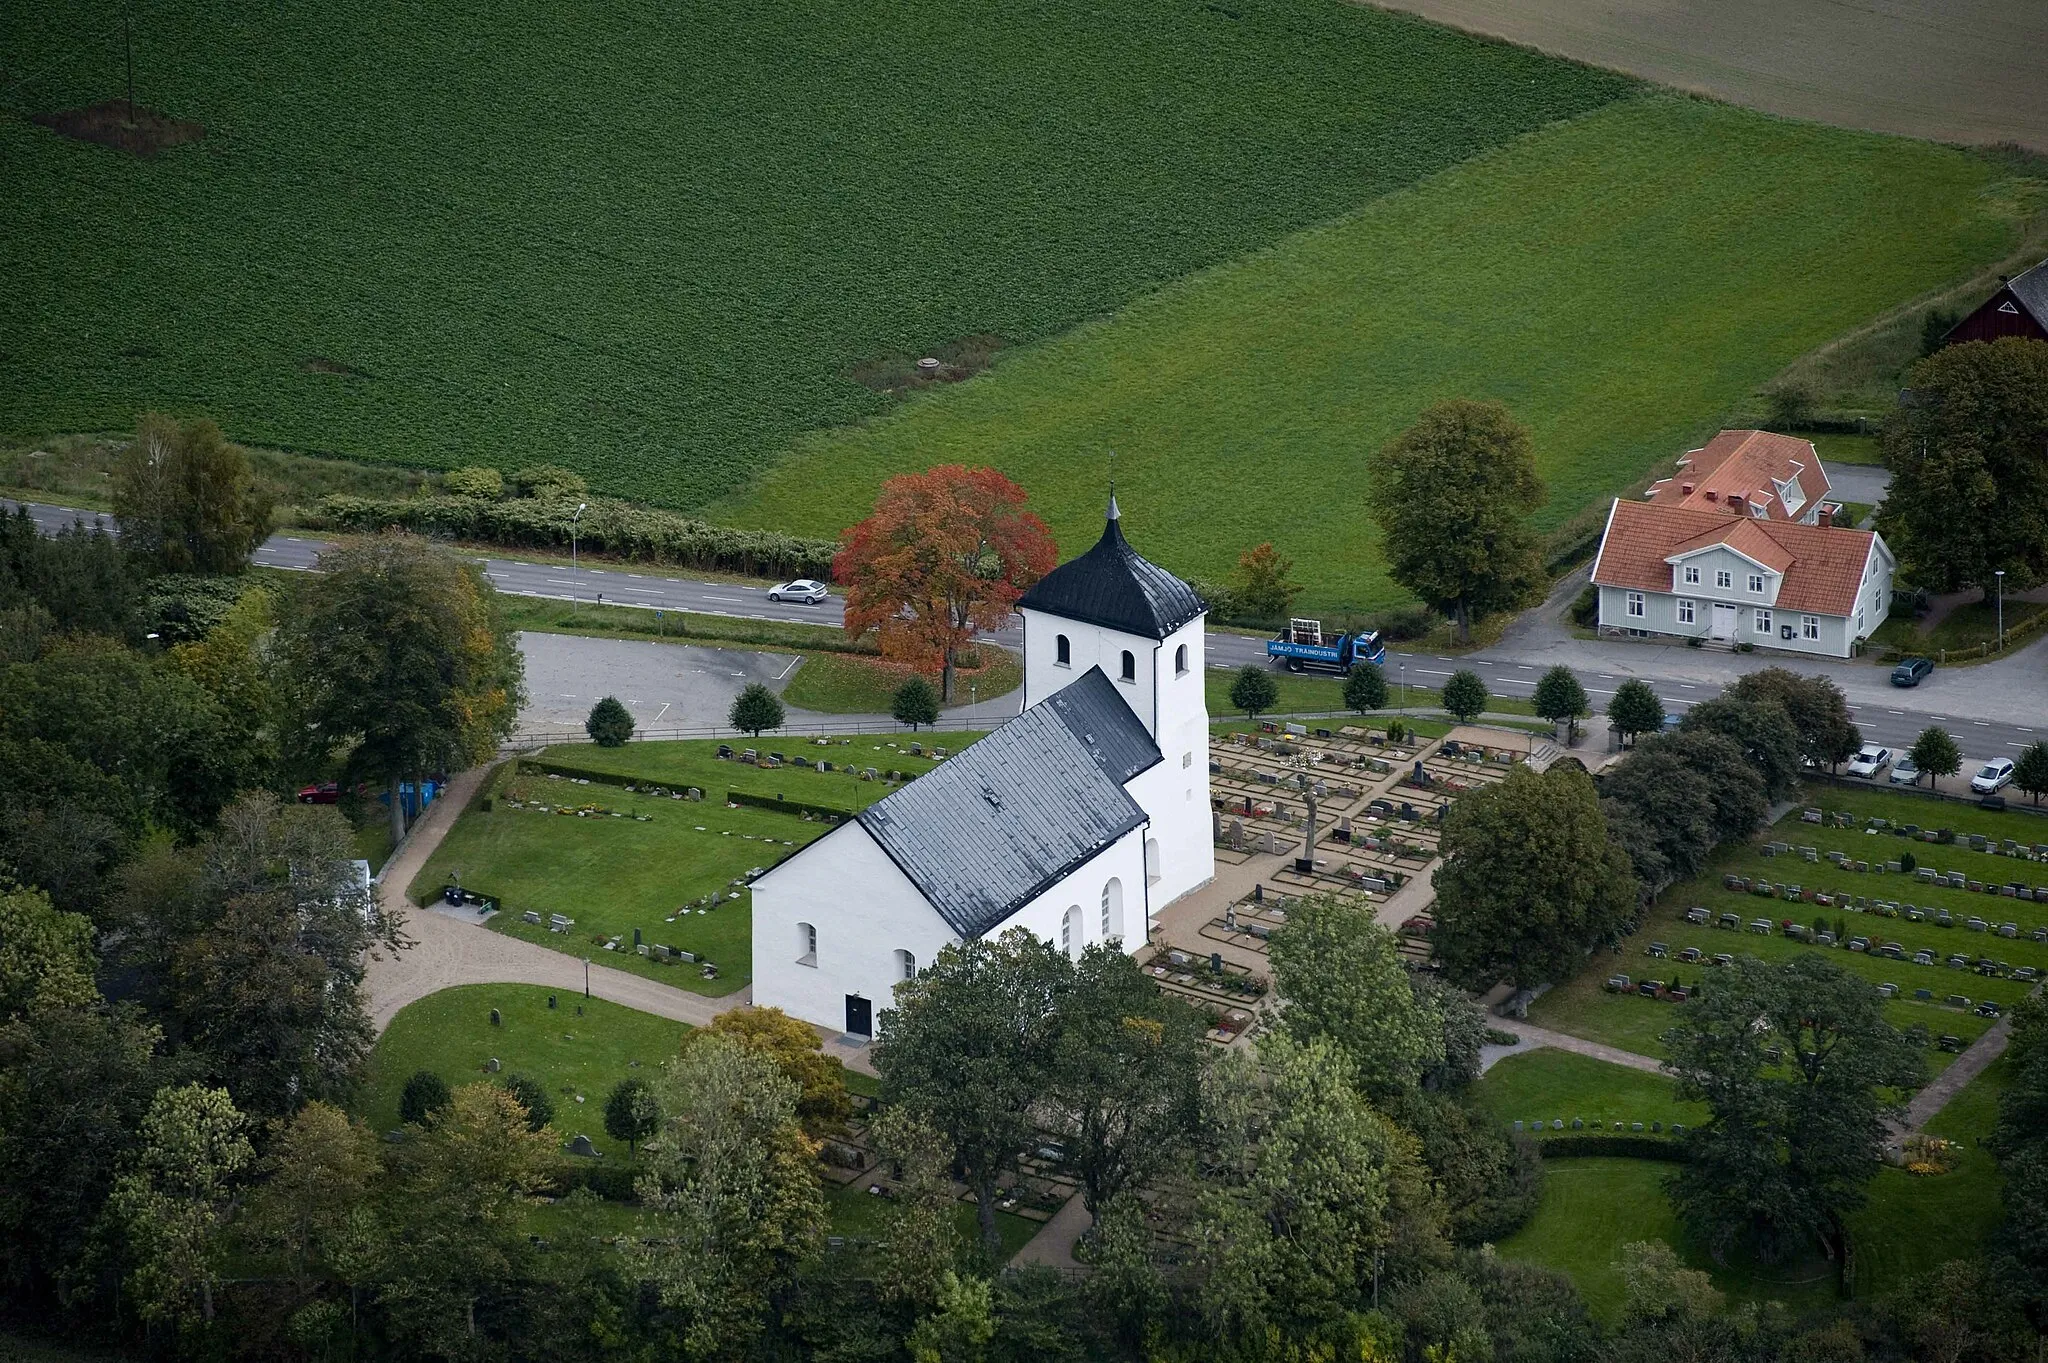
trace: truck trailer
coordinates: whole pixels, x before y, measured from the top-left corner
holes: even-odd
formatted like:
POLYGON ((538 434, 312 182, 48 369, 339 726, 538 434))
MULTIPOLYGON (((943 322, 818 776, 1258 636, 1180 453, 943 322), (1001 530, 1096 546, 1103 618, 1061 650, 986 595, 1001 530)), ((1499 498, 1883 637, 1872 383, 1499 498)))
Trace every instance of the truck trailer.
POLYGON ((1377 630, 1326 636, 1319 620, 1296 618, 1265 647, 1269 660, 1283 662, 1290 671, 1314 670, 1347 673, 1358 663, 1383 664, 1386 649, 1377 630))

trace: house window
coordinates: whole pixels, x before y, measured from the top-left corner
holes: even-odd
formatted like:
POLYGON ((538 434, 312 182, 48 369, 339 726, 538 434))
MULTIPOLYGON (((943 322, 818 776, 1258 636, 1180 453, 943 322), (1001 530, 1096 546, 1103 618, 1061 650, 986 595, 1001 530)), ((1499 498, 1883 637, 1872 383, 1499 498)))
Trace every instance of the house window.
POLYGON ((1056 637, 1056 664, 1062 666, 1071 666, 1071 649, 1069 637, 1061 634, 1056 637))
POLYGON ((1123 913, 1122 892, 1120 878, 1111 878, 1104 886, 1100 901, 1101 936, 1106 940, 1119 940, 1123 935, 1123 913))
POLYGON ((800 954, 797 960, 798 964, 815 967, 817 963, 817 932, 814 925, 807 923, 797 924, 800 954))
POLYGON ((1701 578, 1699 565, 1684 565, 1683 572, 1683 580, 1685 584, 1696 585, 1700 583, 1701 578))
POLYGON ((1078 958, 1082 946, 1083 931, 1081 923, 1081 909, 1077 904, 1067 908, 1062 920, 1061 935, 1061 951, 1072 958, 1078 958))
POLYGON ((1177 647, 1175 658, 1176 676, 1185 676, 1188 670, 1188 647, 1184 644, 1177 647))
POLYGON ((1135 656, 1130 650, 1124 650, 1121 655, 1121 680, 1125 682, 1133 682, 1135 678, 1135 656))
POLYGON ((914 955, 906 950, 898 949, 895 954, 900 980, 910 980, 915 978, 917 968, 914 955))
POLYGON ((1717 569, 1715 576, 1715 586, 1720 589, 1732 589, 1732 571, 1727 569, 1717 569))
POLYGON ((1695 602, 1691 599, 1682 598, 1677 601, 1677 619, 1679 623, 1688 624, 1695 623, 1695 602))
POLYGON ((1754 613, 1754 632, 1769 635, 1773 627, 1771 611, 1759 608, 1754 613))
POLYGON ((1749 574, 1748 579, 1748 590, 1753 594, 1762 594, 1765 588, 1765 577, 1761 574, 1749 574))
POLYGON ((1631 617, 1642 617, 1646 614, 1644 593, 1638 592, 1628 592, 1626 602, 1626 614, 1631 617))
POLYGON ((1802 620, 1802 634, 1804 638, 1816 641, 1819 637, 1819 622, 1818 617, 1811 615, 1803 615, 1802 620))

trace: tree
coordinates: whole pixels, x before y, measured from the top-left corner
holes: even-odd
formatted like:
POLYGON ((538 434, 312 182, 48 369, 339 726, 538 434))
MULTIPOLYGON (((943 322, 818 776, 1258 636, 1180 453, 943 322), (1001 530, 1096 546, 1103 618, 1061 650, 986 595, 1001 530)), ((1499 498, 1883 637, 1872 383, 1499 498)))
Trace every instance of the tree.
POLYGON ((318 1101, 307 1104, 278 1132, 262 1164, 268 1179, 250 1195, 242 1227, 253 1241, 281 1258, 302 1282, 302 1296, 315 1275, 338 1273, 353 1241, 358 1208, 368 1199, 373 1183, 382 1171, 374 1138, 366 1126, 332 1105, 318 1101))
POLYGON ((42 890, 9 888, 0 882, 0 1024, 26 1014, 54 1008, 83 1007, 99 1001, 94 975, 96 965, 92 924, 85 916, 57 911, 42 890))
POLYGON ((1698 873, 1715 846, 1745 840, 1769 810, 1762 777, 1734 741, 1716 733, 1680 733, 1645 740, 1602 779, 1601 790, 1612 836, 1628 851, 1639 879, 1651 895, 1675 881, 1698 873))
POLYGON ((388 788, 393 839, 403 836, 406 824, 400 783, 485 761, 512 731, 524 694, 522 657, 492 587, 480 567, 409 536, 393 534, 328 550, 281 610, 278 648, 282 674, 290 679, 294 730, 308 750, 300 760, 316 763, 341 753, 346 780, 375 780, 388 788))
POLYGON ((692 1358, 744 1354, 743 1344, 760 1330, 771 1306, 787 1294, 799 1265, 820 1247, 826 1213, 814 1166, 819 1147, 796 1122, 797 1088, 763 1052, 729 1035, 695 1041, 665 1068, 657 1088, 663 1120, 659 1145, 652 1145, 637 1188, 642 1200, 655 1211, 661 1232, 642 1241, 639 1259, 664 1305, 683 1312, 683 1351, 692 1358))
POLYGON ((469 466, 449 471, 442 479, 443 489, 451 495, 495 500, 503 496, 506 483, 503 475, 497 468, 484 466, 469 466))
POLYGON ((1393 934, 1379 925, 1370 912, 1334 896, 1311 895, 1290 906, 1287 924, 1271 936, 1270 949, 1275 992, 1287 1001, 1279 1027, 1297 1041, 1327 1040, 1345 1059, 1366 1096, 1379 1099, 1417 1087, 1424 1072, 1444 1059, 1443 1016, 1414 990, 1393 934))
POLYGON ((981 1363, 997 1330, 990 1280, 975 1278, 963 1279, 949 1268, 940 1277, 934 1311, 920 1320, 905 1343, 913 1363, 981 1363))
POLYGON ((747 685, 736 697, 729 710, 728 721, 734 729, 745 732, 757 738, 762 731, 780 728, 785 721, 786 713, 782 701, 764 684, 756 682, 747 685))
POLYGON ((1768 1259, 1817 1243, 1839 1251, 1846 1216, 1864 1203, 1864 1186, 1876 1175, 1887 1133, 1888 1090, 1915 1088, 1924 1078, 1918 1042, 1890 1026, 1867 979, 1809 951, 1777 965, 1745 957, 1718 974, 1713 989, 1688 1005, 1663 1037, 1682 1099, 1707 1103, 1711 1118, 1685 1133, 1688 1161, 1671 1182, 1680 1215, 1719 1252, 1744 1240, 1768 1259))
POLYGON ((1441 838, 1443 861, 1434 878, 1437 892, 1435 945, 1448 979, 1478 993, 1502 977, 1523 988, 1575 973, 1586 949, 1615 935, 1635 907, 1636 891, 1626 855, 1610 843, 1592 780, 1581 768, 1556 766, 1540 775, 1520 766, 1491 788, 1466 794, 1450 807, 1441 838))
POLYGON ((903 1105, 948 1141, 964 1180, 974 1193, 984 1250, 993 1258, 1001 1244, 994 1216, 999 1180, 1032 1137, 1031 1114, 1051 1075, 1056 1037, 1055 1001, 1072 965, 1057 949, 1018 927, 995 939, 978 939, 944 947, 926 970, 897 986, 895 1007, 881 1012, 881 1034, 872 1051, 885 1102, 903 1105))
POLYGON ((839 1129, 853 1113, 842 1064, 836 1057, 825 1055, 816 1030, 777 1007, 746 1007, 725 1010, 709 1024, 685 1034, 682 1050, 713 1036, 732 1039, 769 1058, 785 1078, 798 1086, 797 1116, 809 1131, 820 1133, 839 1129))
POLYGON ((1438 403, 1370 460, 1367 501, 1381 530, 1391 578, 1455 622, 1460 639, 1469 639, 1471 624, 1497 612, 1517 609, 1533 600, 1543 581, 1539 544, 1527 518, 1544 500, 1545 490, 1537 475, 1528 435, 1501 404, 1456 400, 1438 403))
POLYGON ((1484 1010, 1473 998, 1433 973, 1413 973, 1408 978, 1418 1000, 1436 1022, 1441 1041, 1441 1057, 1424 1068, 1421 1076, 1425 1089, 1448 1091, 1464 1089, 1479 1077, 1483 1047, 1487 1044, 1489 1027, 1484 1010))
POLYGON ((629 1155, 637 1156, 637 1142, 655 1134, 659 1127, 661 1114, 651 1086, 644 1079, 629 1077, 618 1082, 607 1097, 604 1118, 606 1132, 613 1139, 629 1144, 629 1155))
POLYGON ((1944 729, 1938 726, 1930 726, 1917 737, 1909 750, 1909 756, 1918 770, 1929 777, 1930 786, 1937 786, 1939 777, 1952 776, 1961 769, 1962 754, 1953 737, 1944 729))
POLYGON ((1763 780, 1767 798, 1776 801, 1790 796, 1800 773, 1800 735, 1782 705, 1774 700, 1753 700, 1724 695, 1693 705, 1680 723, 1680 733, 1717 733, 1735 742, 1763 780))
POLYGON ((2038 805, 2043 794, 2048 792, 2048 743, 2036 742, 2024 750, 2016 762, 2013 783, 2016 787, 2032 796, 2034 803, 2038 805))
POLYGON ((587 483, 581 475, 557 465, 538 464, 524 467, 512 473, 510 481, 517 497, 545 500, 558 500, 584 496, 587 492, 587 483))
POLYGON ((1256 719, 1257 715, 1271 709, 1278 702, 1278 685, 1267 669, 1255 664, 1247 664, 1239 669, 1232 683, 1229 697, 1232 707, 1244 711, 1248 720, 1256 719))
POLYGON ((1447 681, 1442 690, 1441 701, 1443 708, 1463 722, 1468 723, 1485 711, 1490 697, 1483 682, 1476 673, 1468 669, 1458 669, 1447 681))
POLYGON ((1533 709, 1538 716, 1555 722, 1568 721, 1575 739, 1579 718, 1590 713, 1590 704, 1584 687, 1567 666, 1557 665, 1546 671, 1538 681, 1533 694, 1533 709))
MULTIPOLYGON (((79 521, 46 536, 23 505, 0 515, 0 611, 22 612, 10 633, 94 633, 134 642, 139 640, 136 617, 144 586, 138 563, 113 535, 79 521)), ((31 648, 0 661, 33 661, 39 650, 31 648)))
POLYGON ((924 673, 939 672, 941 698, 950 700, 957 656, 978 631, 1002 628, 1021 594, 1054 566, 1057 552, 1043 522, 1025 508, 1024 490, 992 469, 945 465, 920 474, 903 474, 884 482, 872 515, 846 531, 831 571, 846 588, 845 626, 850 638, 875 628, 883 655, 924 673))
POLYGON ((1815 764, 1834 768, 1855 754, 1862 744, 1861 732, 1850 717, 1845 696, 1832 678, 1802 675, 1778 666, 1744 675, 1726 689, 1725 695, 1735 700, 1774 701, 1783 707, 1797 734, 1799 755, 1815 764))
POLYGON ((506 1075, 501 1084, 523 1110, 528 1128, 539 1133, 551 1123, 555 1114, 553 1101, 542 1083, 534 1077, 521 1073, 506 1075))
POLYGON ((1609 703, 1607 715, 1625 744, 1639 735, 1659 732, 1665 716, 1663 703, 1648 683, 1640 679, 1630 678, 1619 685, 1609 703))
POLYGON ((1085 949, 1060 995, 1046 1097, 1066 1144, 1069 1165, 1080 1182, 1085 1206, 1096 1216, 1121 1192, 1140 1186, 1171 1165, 1192 1138, 1198 1114, 1198 1078, 1205 1047, 1206 1019, 1174 998, 1163 994, 1118 943, 1097 943, 1085 949))
POLYGON ((1623 1319, 1627 1325, 1662 1325, 1711 1317, 1719 1313, 1725 1301, 1706 1272, 1685 1268, 1669 1244, 1661 1241, 1637 1241, 1624 1246, 1616 1260, 1624 1286, 1623 1319))
POLYGON ((954 1210, 951 1150, 943 1137, 917 1116, 900 1107, 885 1107, 875 1115, 868 1132, 877 1149, 900 1172, 889 1208, 889 1225, 878 1252, 878 1283, 885 1301, 906 1303, 921 1311, 936 1303, 941 1277, 955 1265, 959 1247, 954 1210))
POLYGON ((1288 579, 1294 567, 1293 561, 1277 552, 1270 542, 1265 542, 1240 555, 1231 592, 1233 607, 1241 615, 1263 621, 1278 622, 1286 618, 1292 601, 1301 588, 1288 579))
POLYGON ((630 740, 636 728, 632 715, 615 696, 607 695, 594 704, 586 719, 585 728, 592 741, 602 747, 613 748, 622 746, 630 740))
POLYGON ((1343 687, 1343 700, 1346 707, 1360 714, 1385 708, 1389 694, 1383 670, 1377 663, 1355 663, 1346 676, 1343 687))
POLYGON ((214 1320, 213 1281, 225 1248, 221 1232, 228 1213, 233 1182, 253 1160, 253 1151, 244 1133, 246 1122, 224 1090, 191 1084, 159 1091, 141 1122, 141 1146, 109 1195, 108 1210, 122 1233, 134 1265, 126 1284, 144 1319, 181 1321, 197 1298, 202 1320, 214 1320))
POLYGON ((420 1069, 409 1077, 400 1093, 399 1114, 402 1121, 411 1125, 426 1125, 439 1112, 448 1106, 452 1096, 448 1084, 434 1070, 420 1069))
POLYGON ((260 491, 244 452, 227 442, 217 425, 207 418, 180 423, 158 413, 143 416, 134 442, 123 451, 113 471, 114 507, 124 546, 154 563, 164 572, 215 574, 239 572, 269 532, 270 500, 260 491))
POLYGON ((921 675, 912 675, 893 693, 891 714, 898 723, 910 725, 914 731, 924 725, 936 724, 939 716, 939 696, 928 680, 921 675))
POLYGON ((1994 569, 2007 569, 2009 582, 2028 584, 2048 576, 2048 344, 2019 337, 1949 346, 1916 363, 1908 373, 1908 393, 1885 425, 1885 456, 1894 478, 1878 526, 1899 555, 1901 575, 1922 587, 1943 592, 1991 582, 1994 569))

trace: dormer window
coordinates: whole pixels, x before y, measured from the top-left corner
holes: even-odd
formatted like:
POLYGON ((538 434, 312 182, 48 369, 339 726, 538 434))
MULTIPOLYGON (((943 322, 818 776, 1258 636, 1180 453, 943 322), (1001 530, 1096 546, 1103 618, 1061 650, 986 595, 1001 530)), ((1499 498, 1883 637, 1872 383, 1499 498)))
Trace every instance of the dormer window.
POLYGON ((1698 585, 1701 580, 1700 567, 1694 563, 1683 566, 1682 573, 1683 583, 1690 585, 1698 585))
POLYGON ((1753 594, 1762 594, 1765 589, 1765 576, 1759 573, 1748 574, 1748 591, 1753 594))

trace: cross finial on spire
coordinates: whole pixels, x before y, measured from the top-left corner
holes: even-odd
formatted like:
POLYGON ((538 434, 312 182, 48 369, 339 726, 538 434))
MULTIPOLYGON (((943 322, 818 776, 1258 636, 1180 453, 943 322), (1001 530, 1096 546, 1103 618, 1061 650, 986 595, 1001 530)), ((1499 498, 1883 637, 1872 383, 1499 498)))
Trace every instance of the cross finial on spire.
POLYGON ((1115 495, 1115 484, 1114 469, 1115 453, 1113 449, 1108 453, 1109 473, 1109 499, 1107 517, 1112 522, 1120 520, 1120 515, 1115 495))

